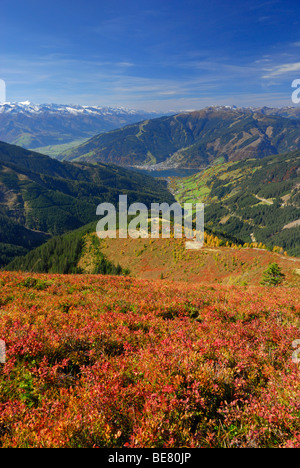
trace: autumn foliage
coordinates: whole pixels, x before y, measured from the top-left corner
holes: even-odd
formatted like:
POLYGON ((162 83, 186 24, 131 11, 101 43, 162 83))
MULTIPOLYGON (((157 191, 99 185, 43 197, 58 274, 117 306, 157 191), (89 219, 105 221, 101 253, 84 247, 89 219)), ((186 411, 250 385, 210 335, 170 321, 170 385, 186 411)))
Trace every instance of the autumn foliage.
POLYGON ((300 337, 300 312, 299 289, 293 288, 242 287, 139 280, 130 278, 89 275, 74 276, 0 273, 0 338, 6 342, 7 363, 1 365, 0 384, 0 446, 5 447, 156 447, 300 447, 300 366, 292 361, 292 342, 300 337))

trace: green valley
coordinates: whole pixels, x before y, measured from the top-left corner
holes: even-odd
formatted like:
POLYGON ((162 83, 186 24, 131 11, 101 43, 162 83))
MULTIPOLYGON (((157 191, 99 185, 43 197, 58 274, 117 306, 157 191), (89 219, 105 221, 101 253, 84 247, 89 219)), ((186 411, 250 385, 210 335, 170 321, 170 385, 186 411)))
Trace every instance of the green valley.
POLYGON ((231 234, 240 238, 246 243, 256 242, 265 244, 270 248, 280 246, 291 255, 300 255, 299 239, 300 233, 299 221, 300 217, 300 199, 299 195, 300 177, 300 151, 267 157, 260 160, 252 159, 235 162, 219 162, 199 173, 184 179, 173 179, 171 185, 172 191, 179 202, 203 202, 205 206, 205 221, 206 225, 231 234))

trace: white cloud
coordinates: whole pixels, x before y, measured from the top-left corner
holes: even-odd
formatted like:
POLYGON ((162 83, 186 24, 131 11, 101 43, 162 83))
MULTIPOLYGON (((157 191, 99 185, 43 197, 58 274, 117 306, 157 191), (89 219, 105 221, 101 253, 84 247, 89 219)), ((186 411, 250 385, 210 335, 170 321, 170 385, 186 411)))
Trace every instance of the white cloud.
POLYGON ((120 62, 116 63, 116 65, 121 67, 128 68, 133 67, 134 65, 134 63, 127 61, 122 61, 124 62, 120 62))
POLYGON ((192 55, 185 58, 179 54, 167 59, 165 64, 156 63, 158 73, 148 76, 148 64, 135 63, 126 55, 119 60, 101 60, 102 56, 96 56, 77 59, 66 54, 53 53, 40 56, 0 56, 0 63, 4 64, 1 77, 7 82, 9 100, 29 100, 36 103, 47 102, 108 105, 121 105, 149 110, 158 110, 202 108, 206 105, 219 104, 253 105, 259 101, 263 105, 274 105, 278 102, 288 106, 290 97, 289 91, 282 91, 282 95, 271 95, 270 87, 280 85, 280 77, 288 73, 300 71, 300 62, 295 62, 297 58, 271 55, 264 55, 250 62, 236 63, 229 57, 213 57, 201 59, 192 55))
POLYGON ((261 77, 265 79, 271 78, 277 76, 283 75, 294 72, 300 71, 300 62, 296 62, 296 63, 283 64, 269 69, 265 69, 266 73, 266 74, 261 77))

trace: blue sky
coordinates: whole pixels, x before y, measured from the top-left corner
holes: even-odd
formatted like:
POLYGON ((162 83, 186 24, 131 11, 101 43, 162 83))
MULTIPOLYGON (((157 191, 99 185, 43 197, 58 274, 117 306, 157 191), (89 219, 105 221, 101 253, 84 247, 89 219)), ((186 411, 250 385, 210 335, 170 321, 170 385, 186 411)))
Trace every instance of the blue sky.
POLYGON ((293 80, 300 79, 300 1, 208 0, 53 0, 48 2, 39 0, 2 0, 0 20, 0 78, 6 81, 8 101, 30 101, 36 103, 58 103, 71 104, 124 106, 139 109, 163 111, 193 109, 199 109, 208 105, 271 106, 293 105, 291 100, 293 80))

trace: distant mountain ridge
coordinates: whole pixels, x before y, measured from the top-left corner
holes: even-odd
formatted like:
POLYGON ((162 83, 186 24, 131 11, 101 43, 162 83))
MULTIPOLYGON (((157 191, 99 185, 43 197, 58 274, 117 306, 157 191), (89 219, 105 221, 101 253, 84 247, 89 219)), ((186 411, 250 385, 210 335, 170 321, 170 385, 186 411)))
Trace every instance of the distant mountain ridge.
POLYGON ((99 133, 108 131, 149 118, 157 117, 160 114, 118 107, 85 106, 75 105, 43 104, 37 105, 26 101, 18 103, 8 103, 0 104, 0 141, 18 145, 28 149, 34 149, 54 145, 60 145, 82 140, 86 140, 99 133))
MULTIPOLYGON (((250 107, 239 108, 235 106, 216 106, 208 107, 199 111, 171 111, 162 113, 131 109, 120 106, 115 107, 109 106, 91 106, 59 104, 52 103, 48 104, 35 104, 28 101, 13 103, 8 102, 0 105, 0 141, 18 145, 26 149, 34 149, 41 153, 55 157, 62 155, 70 155, 70 150, 86 142, 95 136, 133 124, 162 117, 166 117, 195 112, 211 111, 223 113, 228 111, 241 113, 246 116, 253 114, 260 113, 266 116, 276 116, 296 120, 300 119, 300 107, 271 108, 267 107, 254 108, 250 107)), ((171 166, 178 165, 176 161, 170 161, 171 166)), ((149 162, 153 165, 153 159, 151 155, 149 162)), ((152 154, 149 148, 148 156, 152 154)))
POLYGON ((56 104, 52 103, 48 104, 35 104, 28 101, 12 103, 9 102, 0 104, 0 114, 15 114, 19 113, 28 114, 56 113, 77 115, 76 114, 80 115, 84 114, 88 115, 92 114, 99 115, 121 115, 125 116, 132 115, 141 115, 150 114, 154 115, 157 113, 147 113, 144 111, 140 111, 120 106, 121 107, 99 106, 88 106, 74 105, 56 104))
POLYGON ((290 118, 269 114, 266 108, 259 111, 250 108, 240 109, 229 106, 215 106, 192 112, 183 112, 175 115, 146 120, 105 133, 98 135, 78 146, 62 153, 59 159, 95 162, 98 161, 126 166, 134 166, 154 169, 177 168, 186 168, 201 169, 213 163, 220 158, 225 161, 235 161, 250 158, 261 158, 275 154, 296 150, 300 148, 300 120, 296 118, 290 118))
POLYGON ((243 107, 220 105, 220 106, 217 105, 213 106, 208 106, 206 109, 224 110, 228 109, 252 113, 261 113, 267 115, 275 115, 288 118, 293 118, 300 119, 300 107, 289 106, 279 107, 270 107, 266 106, 258 107, 243 107))
POLYGON ((266 115, 277 115, 283 117, 300 119, 300 107, 296 107, 288 106, 280 108, 270 108, 265 106, 263 107, 255 109, 257 110, 255 111, 260 112, 266 115))

